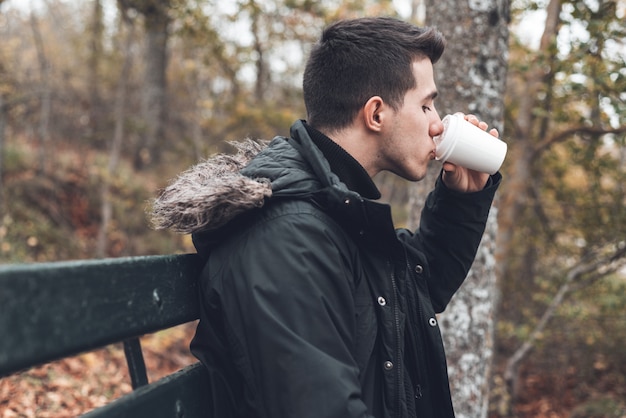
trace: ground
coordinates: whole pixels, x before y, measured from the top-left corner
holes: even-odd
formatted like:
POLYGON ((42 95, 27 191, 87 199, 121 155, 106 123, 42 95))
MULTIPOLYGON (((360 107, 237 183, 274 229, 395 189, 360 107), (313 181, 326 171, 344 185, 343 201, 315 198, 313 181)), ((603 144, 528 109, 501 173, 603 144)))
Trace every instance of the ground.
MULTIPOLYGON (((57 361, 24 372, 0 379, 0 418, 35 418, 64 418, 78 416, 92 409, 106 404, 112 400, 132 391, 122 344, 115 344, 102 349, 57 361)), ((197 361, 189 352, 189 344, 195 328, 195 323, 191 323, 141 338, 149 381, 153 382, 166 375, 197 361)))

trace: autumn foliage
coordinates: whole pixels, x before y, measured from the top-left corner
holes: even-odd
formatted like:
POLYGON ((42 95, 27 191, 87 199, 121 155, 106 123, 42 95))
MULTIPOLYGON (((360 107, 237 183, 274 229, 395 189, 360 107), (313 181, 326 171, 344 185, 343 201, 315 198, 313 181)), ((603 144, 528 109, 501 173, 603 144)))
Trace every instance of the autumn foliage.
MULTIPOLYGON (((78 416, 90 410, 106 404, 132 391, 130 379, 122 345, 119 343, 99 350, 60 360, 19 373, 0 380, 0 417, 5 418, 21 417, 26 418, 62 418, 78 416)), ((188 346, 195 329, 195 323, 190 323, 145 337, 141 339, 149 382, 153 382, 184 367, 197 361, 189 352, 188 346)))

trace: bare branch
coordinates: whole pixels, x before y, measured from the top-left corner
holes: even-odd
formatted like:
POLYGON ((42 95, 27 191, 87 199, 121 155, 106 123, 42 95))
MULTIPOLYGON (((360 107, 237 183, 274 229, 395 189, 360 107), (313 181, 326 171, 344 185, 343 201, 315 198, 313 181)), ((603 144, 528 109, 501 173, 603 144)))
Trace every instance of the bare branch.
POLYGON ((538 155, 554 144, 562 142, 575 135, 580 134, 586 134, 598 136, 609 134, 617 134, 626 132, 626 125, 615 128, 603 128, 582 126, 571 128, 561 131, 539 143, 535 148, 534 155, 538 155))
POLYGON ((602 262, 595 271, 581 279, 580 281, 571 287, 571 293, 573 293, 583 289, 591 285, 597 281, 620 270, 626 266, 626 245, 622 243, 621 248, 619 246, 611 255, 606 258, 606 262, 602 262))

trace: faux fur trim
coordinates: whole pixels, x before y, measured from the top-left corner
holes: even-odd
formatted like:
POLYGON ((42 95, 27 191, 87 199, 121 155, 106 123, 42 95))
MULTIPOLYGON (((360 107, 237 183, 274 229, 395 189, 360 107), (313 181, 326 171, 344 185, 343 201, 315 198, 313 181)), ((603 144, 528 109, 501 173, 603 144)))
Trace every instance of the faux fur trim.
POLYGON ((268 179, 251 179, 238 173, 251 159, 267 146, 267 142, 248 139, 243 141, 230 143, 238 150, 235 155, 219 154, 196 165, 181 174, 161 192, 159 196, 150 203, 149 215, 153 229, 169 229, 179 233, 187 234, 219 228, 243 212, 263 206, 265 199, 272 196, 271 186, 268 179))

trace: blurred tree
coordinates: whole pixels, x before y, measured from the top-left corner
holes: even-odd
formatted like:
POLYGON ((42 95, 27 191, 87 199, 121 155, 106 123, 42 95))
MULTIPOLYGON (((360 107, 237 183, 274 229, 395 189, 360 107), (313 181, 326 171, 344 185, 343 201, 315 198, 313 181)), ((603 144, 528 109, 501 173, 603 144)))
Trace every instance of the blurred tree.
MULTIPOLYGON (((443 32, 447 39, 446 50, 435 69, 435 78, 440 94, 437 100, 437 108, 441 115, 459 111, 475 115, 503 133, 504 99, 508 52, 509 0, 472 1, 466 2, 427 0, 425 4, 427 25, 436 27, 443 32)), ((457 416, 471 418, 487 416, 489 401, 489 385, 494 343, 493 333, 497 295, 494 259, 496 224, 496 211, 494 206, 491 212, 484 237, 472 268, 464 284, 440 318, 447 355, 453 399, 457 416)), ((441 164, 432 164, 427 178, 410 189, 410 206, 421 208, 428 191, 432 186, 441 169, 441 164)), ((418 221, 419 211, 413 210, 411 224, 416 225, 418 221)))
POLYGON ((172 0, 118 0, 119 7, 125 12, 132 9, 143 15, 145 36, 144 63, 144 69, 142 93, 142 109, 143 121, 141 141, 135 154, 134 164, 136 169, 142 169, 154 162, 159 162, 161 154, 161 149, 165 144, 165 128, 167 112, 167 85, 166 81, 167 59, 167 45, 169 37, 169 27, 171 22, 170 11, 172 4, 172 0))
POLYGON ((92 6, 91 23, 89 27, 89 46, 87 65, 87 84, 89 91, 89 117, 87 138, 90 138, 93 145, 103 142, 102 133, 102 127, 104 120, 100 115, 105 111, 100 89, 102 85, 101 72, 102 62, 104 59, 104 32, 103 9, 101 0, 93 0, 92 6))
POLYGON ((254 92, 255 99, 258 104, 263 103, 266 86, 269 82, 271 77, 267 60, 266 52, 267 46, 263 43, 262 24, 261 19, 263 15, 263 11, 260 6, 255 0, 250 0, 244 5, 244 9, 248 11, 251 19, 251 30, 253 38, 253 43, 252 48, 256 56, 256 78, 254 92))
POLYGON ((108 161, 101 183, 101 219, 96 240, 96 256, 102 258, 107 256, 108 236, 113 218, 113 201, 112 188, 120 162, 125 131, 127 100, 133 57, 132 47, 135 43, 135 25, 132 18, 123 10, 119 22, 120 27, 119 32, 124 34, 121 42, 123 59, 115 94, 115 98, 113 110, 114 118, 114 128, 113 135, 110 141, 108 161))
POLYGON ((49 148, 50 138, 50 127, 51 99, 52 90, 50 77, 51 69, 51 65, 45 50, 45 47, 39 25, 39 20, 31 10, 30 18, 30 22, 38 58, 40 75, 40 86, 41 90, 40 97, 40 108, 38 137, 40 142, 38 171, 41 176, 45 173, 47 164, 46 163, 49 159, 50 152, 49 148))
MULTIPOLYGON (((6 152, 7 144, 8 130, 10 123, 9 116, 11 108, 20 104, 22 100, 15 90, 17 83, 6 64, 10 55, 8 48, 1 48, 0 51, 0 214, 6 213, 6 206, 5 181, 7 161, 8 157, 6 152)), ((10 17, 2 14, 2 9, 0 8, 0 28, 10 17)), ((0 228, 2 224, 2 219, 0 219, 0 228)), ((0 233, 0 241, 2 241, 2 236, 0 233)), ((3 2, 0 0, 0 6, 3 2)))

